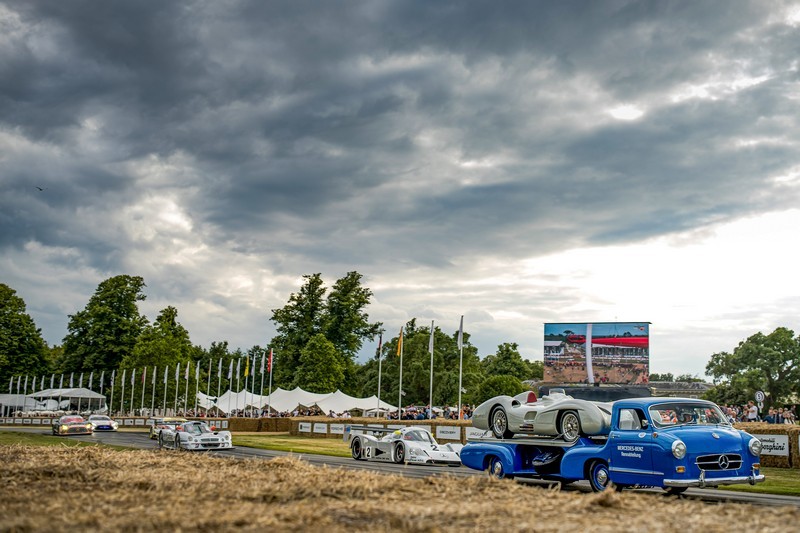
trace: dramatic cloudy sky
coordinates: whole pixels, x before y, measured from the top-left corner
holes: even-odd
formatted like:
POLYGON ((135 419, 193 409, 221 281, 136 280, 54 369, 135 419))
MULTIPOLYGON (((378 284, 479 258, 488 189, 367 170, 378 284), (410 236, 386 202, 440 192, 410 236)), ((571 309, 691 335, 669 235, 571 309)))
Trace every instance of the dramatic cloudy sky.
POLYGON ((69 315, 83 308, 100 281, 117 274, 141 275, 147 284, 142 311, 152 320, 160 309, 172 304, 197 345, 227 339, 234 348, 263 344, 275 333, 269 318, 300 287, 302 274, 321 273, 328 284, 356 269, 375 294, 368 313, 393 333, 412 316, 456 332, 460 315, 483 357, 503 342, 518 342, 525 358, 542 359, 543 322, 650 321, 653 371, 701 374, 711 353, 731 349, 751 334, 784 326, 800 330, 797 233, 800 223, 800 4, 778 1, 593 2, 263 1, 0 1, 0 280, 18 291, 49 344, 62 342, 69 315))

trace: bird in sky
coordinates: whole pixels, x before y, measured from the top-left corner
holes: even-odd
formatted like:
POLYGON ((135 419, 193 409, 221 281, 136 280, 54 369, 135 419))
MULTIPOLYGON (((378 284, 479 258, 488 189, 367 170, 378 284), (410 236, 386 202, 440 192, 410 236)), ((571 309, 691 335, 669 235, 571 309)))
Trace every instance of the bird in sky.
POLYGON ((46 189, 38 186, 34 186, 41 192, 45 190, 46 189))

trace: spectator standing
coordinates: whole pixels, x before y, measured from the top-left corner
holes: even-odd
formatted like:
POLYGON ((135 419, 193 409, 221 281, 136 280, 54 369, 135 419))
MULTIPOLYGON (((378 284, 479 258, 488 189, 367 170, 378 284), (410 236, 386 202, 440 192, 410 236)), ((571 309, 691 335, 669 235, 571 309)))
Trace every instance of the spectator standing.
POLYGON ((758 408, 754 404, 753 400, 749 400, 747 406, 747 422, 754 422, 758 421, 758 408))

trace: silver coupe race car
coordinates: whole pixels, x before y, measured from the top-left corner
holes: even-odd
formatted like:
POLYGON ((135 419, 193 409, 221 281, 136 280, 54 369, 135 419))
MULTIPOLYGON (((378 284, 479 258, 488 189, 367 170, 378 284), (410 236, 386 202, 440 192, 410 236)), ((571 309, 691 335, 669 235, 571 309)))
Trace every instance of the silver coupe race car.
POLYGON ((231 433, 227 431, 216 431, 204 422, 196 421, 191 421, 172 427, 163 427, 158 435, 158 444, 160 448, 171 448, 179 450, 199 450, 228 449, 233 448, 231 433))
POLYGON ((473 426, 480 429, 491 430, 497 439, 511 439, 516 434, 522 434, 560 438, 567 442, 576 442, 580 436, 608 435, 611 418, 611 404, 577 399, 563 393, 563 390, 553 389, 549 394, 538 399, 530 393, 526 392, 515 397, 500 396, 489 399, 474 410, 473 417, 473 426))
POLYGON ((407 427, 399 429, 386 429, 369 427, 351 426, 350 431, 350 445, 352 457, 357 460, 379 461, 386 462, 420 464, 431 464, 455 466, 461 466, 460 453, 462 444, 438 444, 429 431, 423 428, 413 427, 407 427), (387 433, 380 438, 366 433, 356 434, 357 431, 380 433, 387 433))

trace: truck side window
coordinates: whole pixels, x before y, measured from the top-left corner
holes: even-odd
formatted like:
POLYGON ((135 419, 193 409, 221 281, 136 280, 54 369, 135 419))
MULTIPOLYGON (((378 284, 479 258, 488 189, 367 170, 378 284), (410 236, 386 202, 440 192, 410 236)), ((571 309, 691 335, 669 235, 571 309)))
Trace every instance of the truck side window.
POLYGON ((636 430, 640 430, 642 427, 640 414, 638 413, 636 409, 621 409, 619 413, 619 420, 618 425, 620 430, 627 430, 631 431, 636 430))

